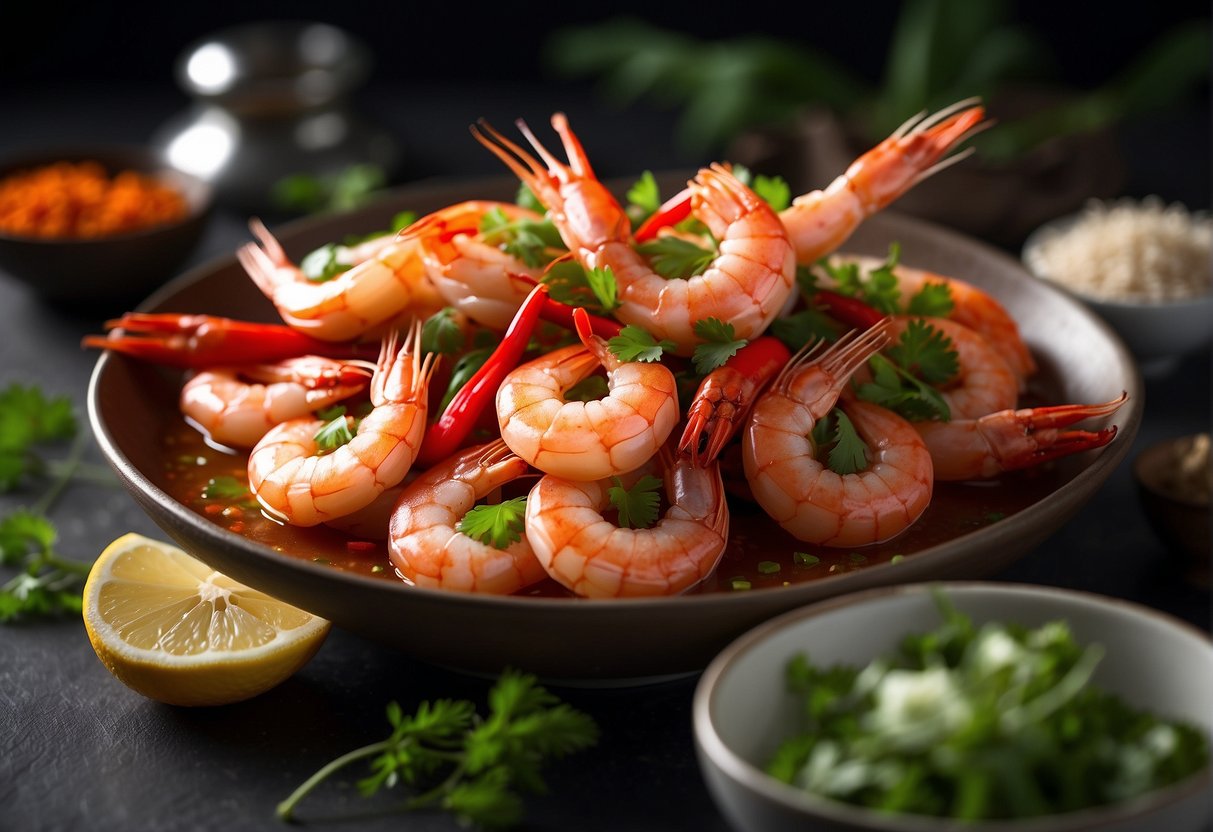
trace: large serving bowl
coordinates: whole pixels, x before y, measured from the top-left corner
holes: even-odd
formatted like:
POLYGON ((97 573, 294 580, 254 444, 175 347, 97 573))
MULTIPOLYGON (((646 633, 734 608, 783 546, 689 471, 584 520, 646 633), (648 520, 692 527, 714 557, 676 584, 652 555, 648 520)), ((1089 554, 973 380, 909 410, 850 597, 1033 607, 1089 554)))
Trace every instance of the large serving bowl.
POLYGON ((1023 820, 962 823, 915 815, 884 813, 811 794, 767 775, 763 769, 781 743, 796 732, 804 701, 787 691, 785 669, 790 658, 803 652, 816 667, 864 666, 877 657, 891 654, 905 636, 937 630, 942 620, 932 592, 940 588, 952 604, 979 627, 989 621, 1035 628, 1052 621, 1065 620, 1078 645, 1100 644, 1105 650, 1091 684, 1159 717, 1189 723, 1209 736, 1213 731, 1213 645, 1206 634, 1154 610, 1093 594, 1035 586, 974 582, 945 583, 870 590, 789 613, 752 630, 722 651, 701 677, 693 701, 693 723, 700 764, 713 797, 734 827, 749 832, 806 829, 828 832, 920 832, 959 828, 972 832, 1155 832, 1198 832, 1210 820, 1210 768, 1174 785, 1116 805, 1023 820))
MULTIPOLYGON (((1094 494, 1127 452, 1141 420, 1141 379, 1122 344, 1101 321, 1078 303, 1027 276, 1015 259, 943 229, 888 213, 867 222, 846 247, 856 253, 884 255, 891 239, 901 241, 904 263, 971 279, 1000 298, 1017 319, 1041 366, 1038 382, 1046 401, 1091 403, 1112 400, 1127 390, 1130 399, 1113 417, 1120 431, 1112 445, 1056 462, 1057 487, 1022 510, 983 527, 954 536, 907 557, 803 583, 733 593, 701 593, 669 598, 599 601, 538 597, 489 597, 442 592, 354 574, 278 552, 222 528, 168 495, 160 439, 180 418, 175 404, 181 376, 113 354, 100 358, 89 391, 89 415, 102 450, 136 500, 168 534, 196 556, 234 578, 429 662, 492 673, 510 664, 555 680, 624 680, 701 670, 723 645, 757 623, 794 607, 855 590, 919 580, 986 575, 1008 565, 1048 537, 1094 494)), ((469 198, 512 198, 516 183, 497 181, 403 189, 383 202, 346 215, 304 221, 280 231, 287 253, 296 258, 326 242, 386 225, 396 210, 428 211, 469 198)), ((146 301, 142 311, 209 313, 256 320, 275 320, 275 312, 230 256, 190 272, 146 301)))

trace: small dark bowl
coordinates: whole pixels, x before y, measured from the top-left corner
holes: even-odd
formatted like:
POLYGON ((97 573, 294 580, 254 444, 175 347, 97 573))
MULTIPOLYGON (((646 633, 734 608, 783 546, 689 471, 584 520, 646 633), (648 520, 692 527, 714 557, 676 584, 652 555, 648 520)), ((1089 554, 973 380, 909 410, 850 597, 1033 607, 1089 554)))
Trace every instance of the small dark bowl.
MULTIPOLYGON (((1207 492, 1203 495, 1184 493, 1174 483, 1175 468, 1186 445, 1194 440, 1193 435, 1166 440, 1146 448, 1134 460, 1133 471, 1143 509, 1154 532, 1166 545, 1189 581, 1203 587, 1211 587, 1210 567, 1213 560, 1213 510, 1207 492)), ((1209 471, 1207 461, 1203 470, 1209 471)))
POLYGON ((125 234, 87 239, 15 237, 0 231, 0 274, 28 285, 33 292, 46 300, 68 304, 100 303, 117 308, 128 306, 171 278, 195 248, 209 218, 213 201, 211 185, 172 167, 155 151, 136 147, 74 148, 32 151, 0 161, 0 178, 60 161, 100 163, 111 176, 125 169, 152 176, 182 192, 188 205, 188 215, 175 222, 125 234))

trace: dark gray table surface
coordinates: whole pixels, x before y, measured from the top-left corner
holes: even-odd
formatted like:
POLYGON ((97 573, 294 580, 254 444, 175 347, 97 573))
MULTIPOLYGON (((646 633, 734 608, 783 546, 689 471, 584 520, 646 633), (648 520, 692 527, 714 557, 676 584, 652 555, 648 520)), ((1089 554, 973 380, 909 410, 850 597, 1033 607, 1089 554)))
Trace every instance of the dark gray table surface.
MULTIPOLYGON (((165 706, 144 699, 115 681, 98 662, 78 620, 32 621, 0 628, 0 829, 190 830, 195 829, 280 829, 273 806, 329 758, 387 735, 383 706, 395 698, 408 710, 427 697, 468 697, 482 702, 488 681, 425 665, 344 632, 334 631, 313 662, 282 686, 252 701, 222 708, 194 710, 165 706)), ((526 829, 720 830, 727 828, 707 795, 693 753, 689 705, 695 677, 648 687, 617 689, 557 689, 563 698, 595 717, 603 732, 599 745, 549 769, 550 795, 528 798, 526 829)), ((1150 605, 1209 630, 1210 593, 1185 582, 1140 512, 1129 467, 1138 450, 1164 438, 1205 430, 1210 426, 1210 355, 1192 355, 1166 376, 1147 378, 1144 422, 1129 456, 1094 499, 1052 538, 996 579, 1085 589, 1150 605)), ((99 331, 102 311, 74 312, 48 307, 0 274, 0 383, 39 383, 48 393, 70 395, 82 417, 86 385, 95 357, 78 346, 82 334, 99 331)), ((11 96, 1 151, 84 135, 113 140, 139 140, 181 104, 171 97, 134 90, 84 91, 52 101, 35 95, 11 96)), ((83 485, 72 488, 54 511, 63 553, 89 559, 117 535, 130 530, 165 537, 123 491, 83 485)), ((320 789, 300 810, 307 827, 328 829, 457 829, 453 820, 440 814, 390 815, 391 800, 362 802, 347 781, 320 789)), ((435 115, 425 128, 402 116, 394 125, 435 173, 498 173, 490 161, 458 169, 435 124, 447 131, 467 129, 465 113, 439 104, 443 96, 432 90, 421 96, 435 115)), ((191 262, 229 253, 246 237, 242 217, 220 211, 191 262)), ((1164 189, 1180 179, 1153 159, 1137 185, 1148 188, 1153 167, 1165 197, 1190 198, 1164 189)), ((628 159, 629 137, 599 137, 619 161, 628 159)), ((636 161, 659 169, 682 163, 676 152, 658 148, 658 161, 636 161)), ((543 96, 523 96, 488 106, 552 106, 543 96)), ((29 498, 0 498, 0 512, 7 512, 29 498)), ((653 118, 643 129, 656 132, 662 119, 653 118)))

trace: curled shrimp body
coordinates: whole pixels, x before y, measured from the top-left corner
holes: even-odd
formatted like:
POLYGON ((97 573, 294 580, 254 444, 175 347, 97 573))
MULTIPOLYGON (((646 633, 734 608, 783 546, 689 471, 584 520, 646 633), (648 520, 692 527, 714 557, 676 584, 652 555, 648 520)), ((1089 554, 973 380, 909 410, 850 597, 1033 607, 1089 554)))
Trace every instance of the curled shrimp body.
POLYGON ((385 339, 371 384, 370 398, 374 409, 358 423, 352 440, 325 454, 318 451, 315 435, 324 422, 313 419, 294 419, 271 429, 253 449, 248 460, 249 487, 267 515, 291 525, 310 526, 355 512, 373 502, 383 491, 402 481, 415 459, 425 428, 428 381, 433 365, 428 355, 424 361, 420 359, 420 329, 417 325, 397 353, 395 333, 385 339))
POLYGON ((405 488, 393 512, 388 541, 390 559, 401 577, 418 586, 491 594, 510 594, 547 577, 525 535, 502 550, 461 533, 457 525, 472 507, 496 489, 528 473, 530 467, 499 440, 467 449, 431 469, 405 488))
POLYGON ((485 201, 468 201, 445 208, 418 221, 400 233, 402 239, 416 239, 420 245, 427 275, 445 302, 484 326, 498 330, 506 329, 532 287, 527 281, 511 279, 509 275, 526 275, 536 280, 544 269, 533 267, 487 241, 480 228, 482 219, 491 211, 500 211, 508 221, 530 220, 538 222, 543 218, 534 212, 514 204, 485 201))
POLYGON ((527 497, 526 532, 537 557, 552 578, 580 596, 597 598, 670 595, 680 593, 700 582, 716 568, 728 539, 728 511, 718 466, 697 467, 686 457, 676 459, 666 445, 657 454, 669 507, 658 523, 647 529, 621 528, 602 517, 609 500, 610 479, 577 483, 549 475, 542 478, 527 497))
POLYGON ((1057 458, 1106 445, 1115 437, 1117 430, 1115 425, 1092 431, 1063 429, 1082 420, 1110 415, 1127 400, 1127 394, 1109 402, 1091 405, 1065 405, 1002 411, 985 415, 977 419, 914 423, 932 457, 936 479, 943 481, 960 481, 992 478, 1004 472, 1026 468, 1057 458))
POLYGON ((237 251, 239 261, 260 289, 272 302, 286 323, 312 337, 327 341, 354 339, 403 316, 428 316, 443 306, 441 299, 427 278, 418 242, 377 239, 376 244, 353 250, 355 256, 366 256, 332 279, 321 282, 311 281, 287 257, 282 247, 265 226, 255 220, 249 225, 260 243, 248 243, 237 251))
POLYGON ((196 373, 183 387, 180 397, 180 407, 184 415, 213 441, 233 448, 252 448, 274 425, 311 414, 364 390, 371 374, 363 362, 346 362, 315 356, 305 356, 275 363, 235 368, 216 368, 196 373))
POLYGON ((947 337, 957 353, 958 372, 955 378, 938 389, 947 404, 953 419, 977 418, 986 414, 1014 407, 1017 403, 1019 386, 1017 378, 1001 352, 973 330, 945 318, 921 318, 899 316, 892 319, 892 333, 898 338, 913 321, 923 321, 947 337))
POLYGON ((857 547, 888 540, 908 528, 924 511, 933 493, 932 459, 914 428, 897 414, 866 402, 848 400, 842 407, 872 453, 865 470, 840 475, 818 461, 811 433, 815 424, 834 407, 850 375, 888 338, 882 326, 854 338, 845 337, 817 357, 815 349, 793 361, 754 406, 742 446, 745 473, 755 499, 784 529, 803 541, 838 547, 857 547))
POLYGON ((855 160, 848 169, 824 189, 799 196, 779 215, 795 248, 797 263, 808 265, 833 252, 846 241, 865 219, 881 210, 919 182, 963 157, 959 154, 940 162, 950 150, 981 128, 984 109, 972 99, 959 102, 932 115, 920 114, 907 121, 890 136, 855 160))
MULTIPOLYGON (((952 304, 948 319, 976 331, 996 348, 1015 373, 1022 390, 1025 380, 1037 371, 1035 360, 1023 339, 1016 322, 1002 304, 986 292, 964 280, 898 264, 893 271, 903 303, 929 284, 948 286, 952 304)), ((884 263, 879 257, 847 257, 840 259, 857 263, 862 271, 869 271, 884 263)))
POLYGON ((620 361, 608 349, 605 341, 589 332, 584 313, 578 309, 578 330, 584 345, 560 348, 511 371, 497 391, 496 408, 502 438, 517 455, 543 472, 572 480, 591 481, 634 470, 654 456, 679 420, 676 382, 671 370, 658 363, 620 361), (565 401, 566 391, 602 367, 607 371, 608 394, 603 399, 587 401, 565 401))
POLYGON ((703 169, 688 184, 692 214, 706 224, 720 248, 702 273, 686 279, 668 279, 655 272, 649 261, 632 246, 630 221, 616 199, 596 179, 582 147, 561 113, 552 116, 552 125, 560 136, 570 164, 564 165, 547 151, 523 123, 518 126, 545 164, 485 125, 476 137, 510 167, 548 207, 551 217, 574 256, 588 269, 611 268, 618 286, 619 307, 613 312, 620 321, 643 328, 656 337, 673 341, 678 351, 687 355, 700 340, 693 331, 694 323, 712 317, 732 324, 737 338, 752 338, 762 333, 779 312, 793 289, 795 264, 787 233, 773 209, 725 168, 717 165, 703 169))

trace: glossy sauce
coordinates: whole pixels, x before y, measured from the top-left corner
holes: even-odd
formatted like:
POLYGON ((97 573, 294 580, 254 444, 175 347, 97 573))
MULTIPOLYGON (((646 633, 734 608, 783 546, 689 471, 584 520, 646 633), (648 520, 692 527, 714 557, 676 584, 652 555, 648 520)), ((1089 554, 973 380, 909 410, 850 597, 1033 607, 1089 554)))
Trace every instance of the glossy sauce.
MULTIPOLYGON (((730 496, 730 543, 714 575, 690 592, 730 592, 807 582, 902 558, 969 533, 1017 513, 1055 491, 1066 480, 1051 464, 982 483, 936 483, 930 506, 911 528, 887 543, 853 549, 840 549, 811 545, 795 539, 767 517, 756 503, 730 496)), ((216 524, 280 552, 342 570, 393 581, 401 580, 388 560, 385 542, 354 539, 327 527, 301 528, 282 525, 264 516, 252 498, 206 497, 208 482, 227 479, 247 488, 246 455, 220 451, 208 445, 199 433, 182 420, 175 423, 163 439, 165 487, 174 498, 216 524)), ((519 593, 526 596, 571 597, 571 593, 550 579, 519 593)))

